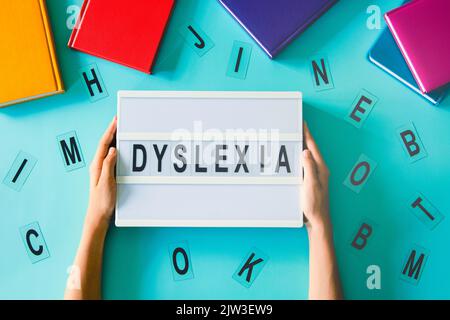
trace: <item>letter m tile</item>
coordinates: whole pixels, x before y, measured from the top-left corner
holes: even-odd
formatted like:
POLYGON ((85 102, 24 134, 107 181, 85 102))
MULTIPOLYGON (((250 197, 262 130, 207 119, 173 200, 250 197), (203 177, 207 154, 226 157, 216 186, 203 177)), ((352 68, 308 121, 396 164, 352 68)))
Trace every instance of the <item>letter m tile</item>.
POLYGON ((77 135, 75 131, 71 131, 61 135, 57 136, 57 142, 65 169, 68 171, 72 171, 84 167, 85 163, 80 144, 77 135))
POLYGON ((417 285, 420 280, 424 268, 429 255, 428 250, 418 246, 416 246, 410 250, 404 261, 400 275, 401 279, 412 284, 417 285))

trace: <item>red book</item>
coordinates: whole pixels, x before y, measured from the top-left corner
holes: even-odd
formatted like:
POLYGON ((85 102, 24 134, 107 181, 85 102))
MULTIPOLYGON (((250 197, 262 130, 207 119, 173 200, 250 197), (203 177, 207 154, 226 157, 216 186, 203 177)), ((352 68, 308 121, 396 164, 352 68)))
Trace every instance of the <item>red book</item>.
POLYGON ((77 23, 71 35, 68 45, 71 48, 102 58, 133 68, 146 73, 151 73, 151 68, 174 4, 174 0, 134 0, 129 2, 122 0, 85 0, 82 6, 77 23))

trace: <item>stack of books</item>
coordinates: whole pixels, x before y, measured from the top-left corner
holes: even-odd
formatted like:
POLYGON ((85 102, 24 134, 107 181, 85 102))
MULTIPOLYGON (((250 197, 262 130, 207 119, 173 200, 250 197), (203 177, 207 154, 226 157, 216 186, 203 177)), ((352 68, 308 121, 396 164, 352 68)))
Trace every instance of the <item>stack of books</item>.
POLYGON ((450 0, 416 0, 406 3, 400 7, 386 13, 385 18, 389 28, 385 29, 369 53, 369 60, 396 78, 434 104, 438 104, 444 96, 450 80, 450 43, 447 38, 450 33, 450 21, 447 16, 450 11, 450 0))

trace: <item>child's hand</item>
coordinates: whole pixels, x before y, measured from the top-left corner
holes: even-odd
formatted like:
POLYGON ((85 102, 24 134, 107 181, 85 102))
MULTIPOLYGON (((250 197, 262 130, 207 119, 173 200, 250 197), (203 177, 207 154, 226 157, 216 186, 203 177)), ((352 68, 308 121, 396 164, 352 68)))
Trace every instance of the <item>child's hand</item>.
POLYGON ((302 198, 303 210, 308 221, 306 225, 309 231, 317 229, 326 230, 330 230, 328 187, 328 183, 329 171, 312 136, 305 121, 304 126, 304 137, 306 148, 303 152, 303 160, 304 178, 302 198))
POLYGON ((90 167, 90 194, 89 203, 82 235, 75 260, 73 265, 78 271, 71 273, 65 293, 65 299, 101 299, 101 291, 102 265, 104 242, 114 208, 116 199, 116 185, 114 176, 114 172, 116 160, 116 149, 110 146, 115 136, 117 123, 115 117, 101 139, 95 156, 90 167), (72 283, 76 283, 75 288, 72 283))
POLYGON ((90 167, 90 196, 88 210, 86 218, 86 223, 93 228, 104 227, 107 229, 115 206, 116 196, 116 185, 114 175, 115 166, 117 153, 115 147, 109 147, 115 136, 117 123, 115 116, 111 123, 101 139, 95 156, 90 167))

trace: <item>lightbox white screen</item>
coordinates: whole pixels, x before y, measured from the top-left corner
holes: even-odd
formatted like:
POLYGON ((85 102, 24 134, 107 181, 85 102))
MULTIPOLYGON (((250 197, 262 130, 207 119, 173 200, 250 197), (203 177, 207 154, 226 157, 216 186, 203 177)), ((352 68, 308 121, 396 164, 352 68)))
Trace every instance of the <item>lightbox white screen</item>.
MULTIPOLYGON (((266 226, 301 226, 303 218, 301 213, 300 194, 301 185, 194 185, 118 184, 118 198, 116 212, 116 225, 121 226, 266 226)), ((182 97, 159 97, 145 96, 145 92, 137 92, 138 97, 133 97, 133 92, 127 92, 118 96, 119 103, 118 144, 119 153, 118 176, 127 174, 131 156, 129 144, 134 141, 121 141, 120 137, 122 133, 162 132, 168 133, 181 128, 193 131, 194 121, 201 121, 202 130, 217 129, 221 130, 232 129, 243 129, 268 130, 275 129, 284 134, 302 133, 302 121, 301 98, 280 98, 275 95, 270 98, 198 98, 186 97, 189 93, 181 93, 182 97), (121 144, 124 152, 121 152, 121 144)), ((300 175, 302 169, 299 163, 302 141, 288 143, 298 145, 293 164, 295 174, 300 175)), ((254 92, 249 96, 256 97, 254 92)), ((230 92, 225 95, 230 97, 230 92)))

